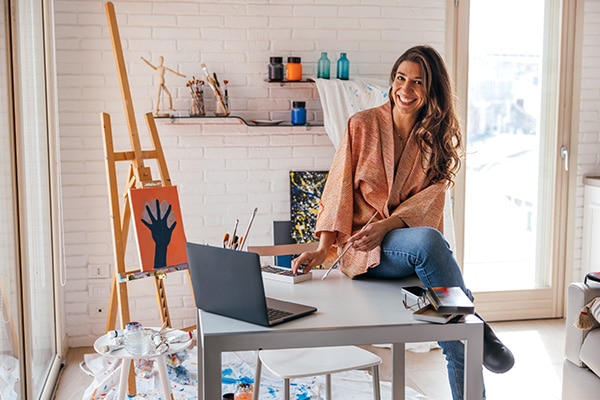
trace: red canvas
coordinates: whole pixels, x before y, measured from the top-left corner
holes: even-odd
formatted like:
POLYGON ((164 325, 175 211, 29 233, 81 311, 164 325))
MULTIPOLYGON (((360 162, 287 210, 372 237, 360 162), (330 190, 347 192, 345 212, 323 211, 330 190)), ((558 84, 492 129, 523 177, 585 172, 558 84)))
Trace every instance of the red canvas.
POLYGON ((165 187, 151 187, 135 189, 131 189, 129 193, 130 203, 141 263, 142 271, 149 271, 165 267, 170 267, 187 264, 187 256, 185 248, 186 241, 179 202, 177 189, 175 185, 165 187))

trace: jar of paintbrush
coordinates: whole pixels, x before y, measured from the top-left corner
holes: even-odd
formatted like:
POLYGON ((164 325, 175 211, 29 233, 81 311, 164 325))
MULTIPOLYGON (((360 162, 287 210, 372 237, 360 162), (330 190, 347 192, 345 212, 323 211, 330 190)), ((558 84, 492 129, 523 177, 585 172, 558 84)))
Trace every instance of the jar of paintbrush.
POLYGON ((198 80, 194 78, 186 84, 189 89, 192 97, 192 100, 190 110, 190 116, 194 117, 206 115, 205 109, 204 98, 204 81, 198 80))

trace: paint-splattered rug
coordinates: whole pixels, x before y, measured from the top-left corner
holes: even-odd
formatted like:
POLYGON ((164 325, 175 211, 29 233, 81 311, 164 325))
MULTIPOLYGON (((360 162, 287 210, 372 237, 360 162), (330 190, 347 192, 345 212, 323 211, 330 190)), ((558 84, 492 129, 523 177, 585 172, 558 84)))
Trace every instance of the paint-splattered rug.
MULTIPOLYGON (((94 354, 86 354, 81 368, 95 379, 84 393, 83 400, 116 399, 117 387, 120 371, 120 362, 94 354)), ((173 395, 176 400, 197 400, 197 352, 195 347, 170 357, 168 369, 173 395)), ((223 357, 222 384, 222 393, 234 392, 240 382, 253 383, 256 363, 256 352, 247 351, 244 352, 225 353, 223 357)), ((332 393, 334 398, 349 400, 364 400, 372 397, 372 378, 366 371, 352 371, 332 375, 332 393)), ((136 381, 138 394, 134 399, 163 399, 158 370, 152 361, 142 360, 136 364, 136 381)), ((313 377, 295 380, 292 386, 293 400, 324 400, 324 377, 313 377)), ((267 370, 263 369, 261 381, 261 391, 260 400, 273 400, 282 398, 282 381, 275 377, 267 370)), ((427 398, 407 386, 405 399, 416 400, 427 398)), ((381 399, 390 400, 390 383, 381 381, 381 399)))

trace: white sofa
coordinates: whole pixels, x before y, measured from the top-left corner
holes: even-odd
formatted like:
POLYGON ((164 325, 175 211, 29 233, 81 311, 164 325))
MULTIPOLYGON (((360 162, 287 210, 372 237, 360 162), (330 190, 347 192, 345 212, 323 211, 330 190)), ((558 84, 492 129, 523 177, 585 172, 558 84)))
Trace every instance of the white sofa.
POLYGON ((578 329, 574 325, 579 313, 584 306, 596 297, 600 297, 600 284, 588 281, 588 284, 580 283, 571 283, 568 288, 565 339, 565 359, 563 365, 563 381, 562 400, 585 400, 600 399, 600 327, 587 331, 578 329))

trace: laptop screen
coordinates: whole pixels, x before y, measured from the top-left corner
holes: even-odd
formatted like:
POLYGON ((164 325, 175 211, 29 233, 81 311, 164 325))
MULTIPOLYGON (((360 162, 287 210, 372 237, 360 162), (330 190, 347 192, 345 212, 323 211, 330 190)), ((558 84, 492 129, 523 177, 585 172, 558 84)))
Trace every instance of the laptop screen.
POLYGON ((259 254, 192 243, 187 242, 186 247, 195 300, 197 308, 213 313, 265 326, 271 326, 316 312, 316 307, 270 298, 266 298, 264 289, 259 254))
POLYGON ((267 309, 263 283, 260 268, 260 259, 258 254, 187 242, 186 247, 194 295, 197 308, 210 312, 263 325, 267 325, 267 309))

